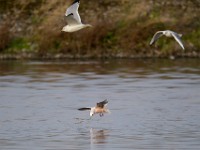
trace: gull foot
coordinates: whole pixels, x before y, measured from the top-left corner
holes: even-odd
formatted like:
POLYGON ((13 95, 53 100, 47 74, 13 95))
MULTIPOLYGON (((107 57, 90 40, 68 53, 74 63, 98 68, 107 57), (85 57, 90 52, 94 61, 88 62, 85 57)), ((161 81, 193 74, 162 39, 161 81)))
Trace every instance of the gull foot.
POLYGON ((100 113, 100 117, 103 117, 105 115, 102 113, 100 113))

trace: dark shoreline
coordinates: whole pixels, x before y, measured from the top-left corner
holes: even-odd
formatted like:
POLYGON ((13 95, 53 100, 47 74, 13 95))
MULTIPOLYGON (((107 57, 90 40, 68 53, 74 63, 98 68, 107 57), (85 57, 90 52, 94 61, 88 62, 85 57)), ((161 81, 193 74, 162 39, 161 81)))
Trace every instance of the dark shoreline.
POLYGON ((169 59, 186 58, 196 58, 194 59, 200 58, 200 54, 194 54, 188 53, 190 54, 172 55, 160 56, 156 55, 152 56, 154 55, 130 55, 110 56, 77 56, 62 54, 51 54, 41 55, 41 56, 37 54, 0 54, 0 61, 5 60, 64 60, 68 59, 72 60, 76 60, 99 59, 155 59, 169 59))

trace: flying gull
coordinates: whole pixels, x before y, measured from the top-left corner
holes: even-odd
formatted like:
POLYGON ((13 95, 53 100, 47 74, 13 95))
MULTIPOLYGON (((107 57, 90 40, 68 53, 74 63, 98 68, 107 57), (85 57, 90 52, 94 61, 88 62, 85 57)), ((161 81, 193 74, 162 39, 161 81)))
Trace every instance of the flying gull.
POLYGON ((106 100, 103 101, 98 103, 97 103, 95 107, 89 107, 91 108, 86 107, 78 109, 79 110, 81 111, 90 110, 90 117, 91 117, 95 114, 99 114, 101 118, 104 114, 105 113, 109 113, 110 112, 109 109, 106 108, 106 104, 109 102, 106 100))
POLYGON ((159 31, 155 33, 150 43, 151 46, 155 41, 157 41, 161 36, 165 35, 167 37, 174 37, 174 38, 179 44, 182 48, 184 50, 185 49, 181 40, 182 34, 179 34, 175 32, 168 30, 164 31, 159 31))
POLYGON ((80 0, 74 0, 74 1, 69 8, 67 8, 65 15, 65 19, 67 23, 67 25, 63 27, 62 31, 67 32, 74 32, 87 27, 93 27, 89 24, 83 24, 81 21, 80 14, 79 16, 78 9, 80 4, 80 0))

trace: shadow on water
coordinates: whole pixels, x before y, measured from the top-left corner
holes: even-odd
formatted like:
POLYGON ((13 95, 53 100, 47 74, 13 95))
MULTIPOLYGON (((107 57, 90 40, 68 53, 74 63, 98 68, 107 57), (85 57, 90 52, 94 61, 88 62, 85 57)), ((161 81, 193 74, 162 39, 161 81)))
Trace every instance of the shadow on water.
POLYGON ((104 149, 114 150, 115 149, 185 149, 200 149, 200 131, 200 64, 200 59, 186 59, 168 60, 152 59, 123 60, 85 61, 52 61, 47 62, 27 61, 23 62, 15 61, 0 61, 0 149, 8 150, 13 149, 58 149, 89 149, 93 150, 104 149), (90 107, 104 99, 110 100, 108 106, 112 114, 105 114, 104 118, 96 115, 90 120, 89 111, 79 112, 77 109, 81 107, 90 107))

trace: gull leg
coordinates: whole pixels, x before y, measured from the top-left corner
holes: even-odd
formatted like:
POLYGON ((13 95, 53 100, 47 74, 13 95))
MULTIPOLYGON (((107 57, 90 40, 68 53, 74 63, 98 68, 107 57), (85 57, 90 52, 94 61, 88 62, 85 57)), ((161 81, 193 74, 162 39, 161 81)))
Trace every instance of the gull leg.
POLYGON ((99 114, 101 118, 103 116, 105 115, 102 113, 99 114))

